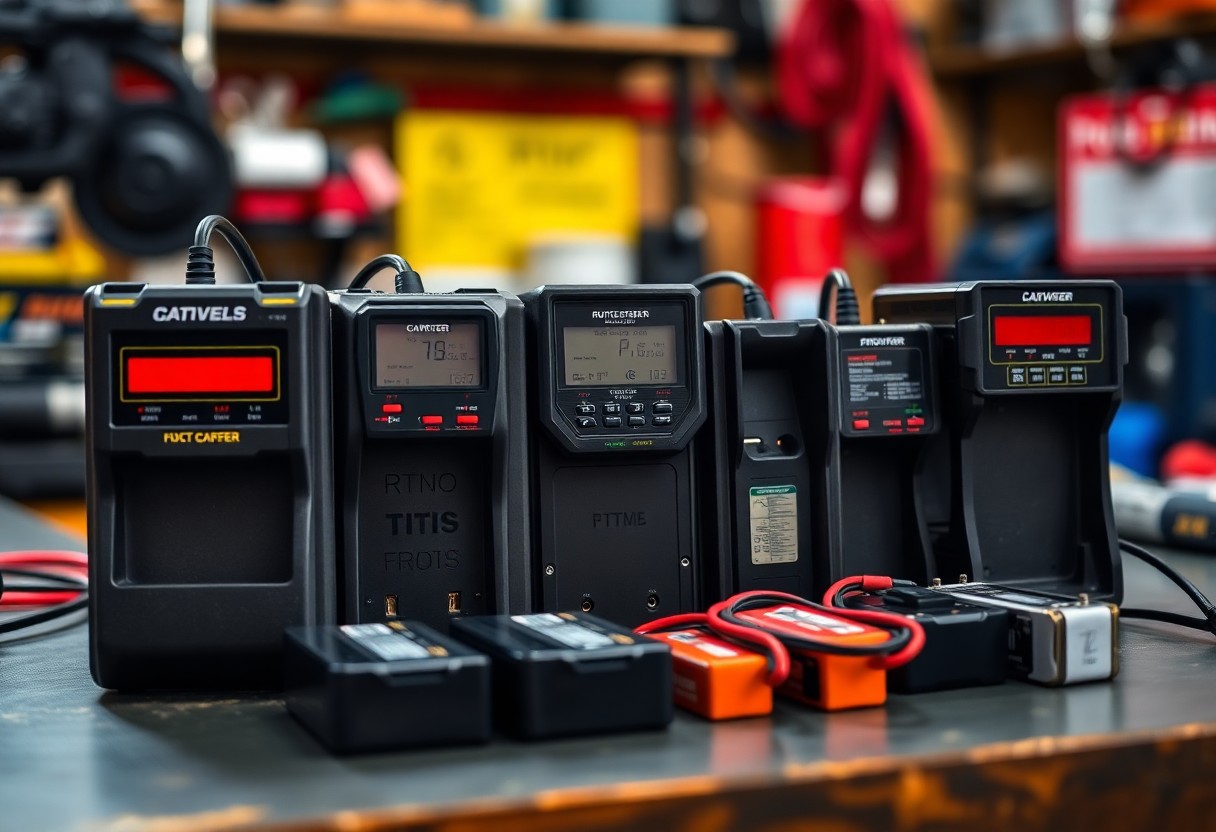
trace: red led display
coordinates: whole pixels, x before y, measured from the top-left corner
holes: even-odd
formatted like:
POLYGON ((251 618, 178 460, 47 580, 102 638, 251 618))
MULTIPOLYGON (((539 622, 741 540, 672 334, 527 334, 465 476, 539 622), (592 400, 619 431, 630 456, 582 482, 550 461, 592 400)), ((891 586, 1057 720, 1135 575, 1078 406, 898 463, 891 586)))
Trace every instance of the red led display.
POLYGON ((1038 347, 1087 346, 1093 343, 1092 318, 1086 315, 1058 315, 1054 316, 997 316, 994 320, 993 342, 997 347, 1038 347))
POLYGON ((275 389, 275 362, 273 357, 265 355, 245 356, 194 356, 182 357, 158 355, 145 357, 131 356, 126 361, 125 385, 127 393, 133 395, 163 394, 167 395, 232 393, 247 394, 272 394, 275 389))

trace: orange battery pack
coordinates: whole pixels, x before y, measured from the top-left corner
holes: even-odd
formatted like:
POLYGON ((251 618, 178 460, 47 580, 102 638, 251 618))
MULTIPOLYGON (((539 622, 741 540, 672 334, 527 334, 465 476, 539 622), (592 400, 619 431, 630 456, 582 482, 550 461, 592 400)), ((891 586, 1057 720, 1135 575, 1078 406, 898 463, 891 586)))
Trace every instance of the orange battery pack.
POLYGON ((767 681, 768 665, 764 655, 733 644, 706 632, 695 630, 651 633, 647 637, 668 642, 672 651, 675 704, 709 720, 719 720, 768 715, 772 712, 773 691, 767 681))
MULTIPOLYGON (((782 695, 818 709, 830 711, 884 705, 886 698, 886 670, 875 667, 872 657, 844 656, 790 647, 791 671, 786 681, 778 690, 782 695)), ((772 632, 777 637, 809 638, 846 645, 860 645, 881 643, 890 637, 887 631, 864 624, 787 604, 738 612, 738 617, 772 632)))

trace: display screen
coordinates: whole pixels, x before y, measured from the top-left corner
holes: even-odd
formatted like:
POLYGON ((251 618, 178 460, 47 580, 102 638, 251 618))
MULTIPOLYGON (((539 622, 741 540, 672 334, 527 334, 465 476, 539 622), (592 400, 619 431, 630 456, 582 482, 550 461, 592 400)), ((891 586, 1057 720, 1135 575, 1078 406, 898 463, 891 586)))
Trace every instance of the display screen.
POLYGON ((675 325, 563 327, 565 385, 572 386, 643 384, 674 384, 678 382, 675 344, 676 328, 675 325))
POLYGON ((382 388, 439 387, 480 387, 482 383, 481 354, 481 326, 475 323, 384 323, 375 325, 375 387, 382 388))
POLYGON ((1036 347, 1087 346, 1093 342, 1093 319, 1087 315, 1056 315, 1052 316, 995 316, 994 321, 993 341, 997 347, 1036 347))
POLYGON ((203 351, 195 348, 126 348, 122 350, 122 389, 125 399, 147 401, 162 397, 177 398, 196 396, 218 399, 253 396, 259 399, 275 399, 278 395, 278 349, 273 347, 222 347, 203 351))

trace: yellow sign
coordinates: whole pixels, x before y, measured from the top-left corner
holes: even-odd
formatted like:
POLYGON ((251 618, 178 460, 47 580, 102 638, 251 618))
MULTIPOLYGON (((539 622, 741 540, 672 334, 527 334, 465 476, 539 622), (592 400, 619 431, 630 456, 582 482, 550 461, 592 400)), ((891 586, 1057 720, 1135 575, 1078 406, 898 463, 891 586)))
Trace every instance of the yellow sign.
POLYGON ((628 118, 513 115, 415 110, 400 117, 397 127, 397 158, 404 174, 406 198, 398 214, 398 237, 412 265, 421 270, 438 266, 520 269, 528 242, 544 236, 585 233, 619 235, 631 241, 638 226, 638 152, 636 128, 628 118))

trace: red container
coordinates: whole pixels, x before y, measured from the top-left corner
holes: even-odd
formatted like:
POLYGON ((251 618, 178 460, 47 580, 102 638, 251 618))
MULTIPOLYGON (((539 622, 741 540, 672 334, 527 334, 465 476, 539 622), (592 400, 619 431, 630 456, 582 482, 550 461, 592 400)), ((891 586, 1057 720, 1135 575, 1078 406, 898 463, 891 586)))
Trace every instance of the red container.
POLYGON ((770 300, 776 316, 780 318, 805 318, 818 316, 818 299, 823 277, 830 269, 844 266, 844 210, 847 196, 839 180, 822 177, 785 177, 771 181, 760 187, 757 197, 757 264, 755 278, 770 300))

